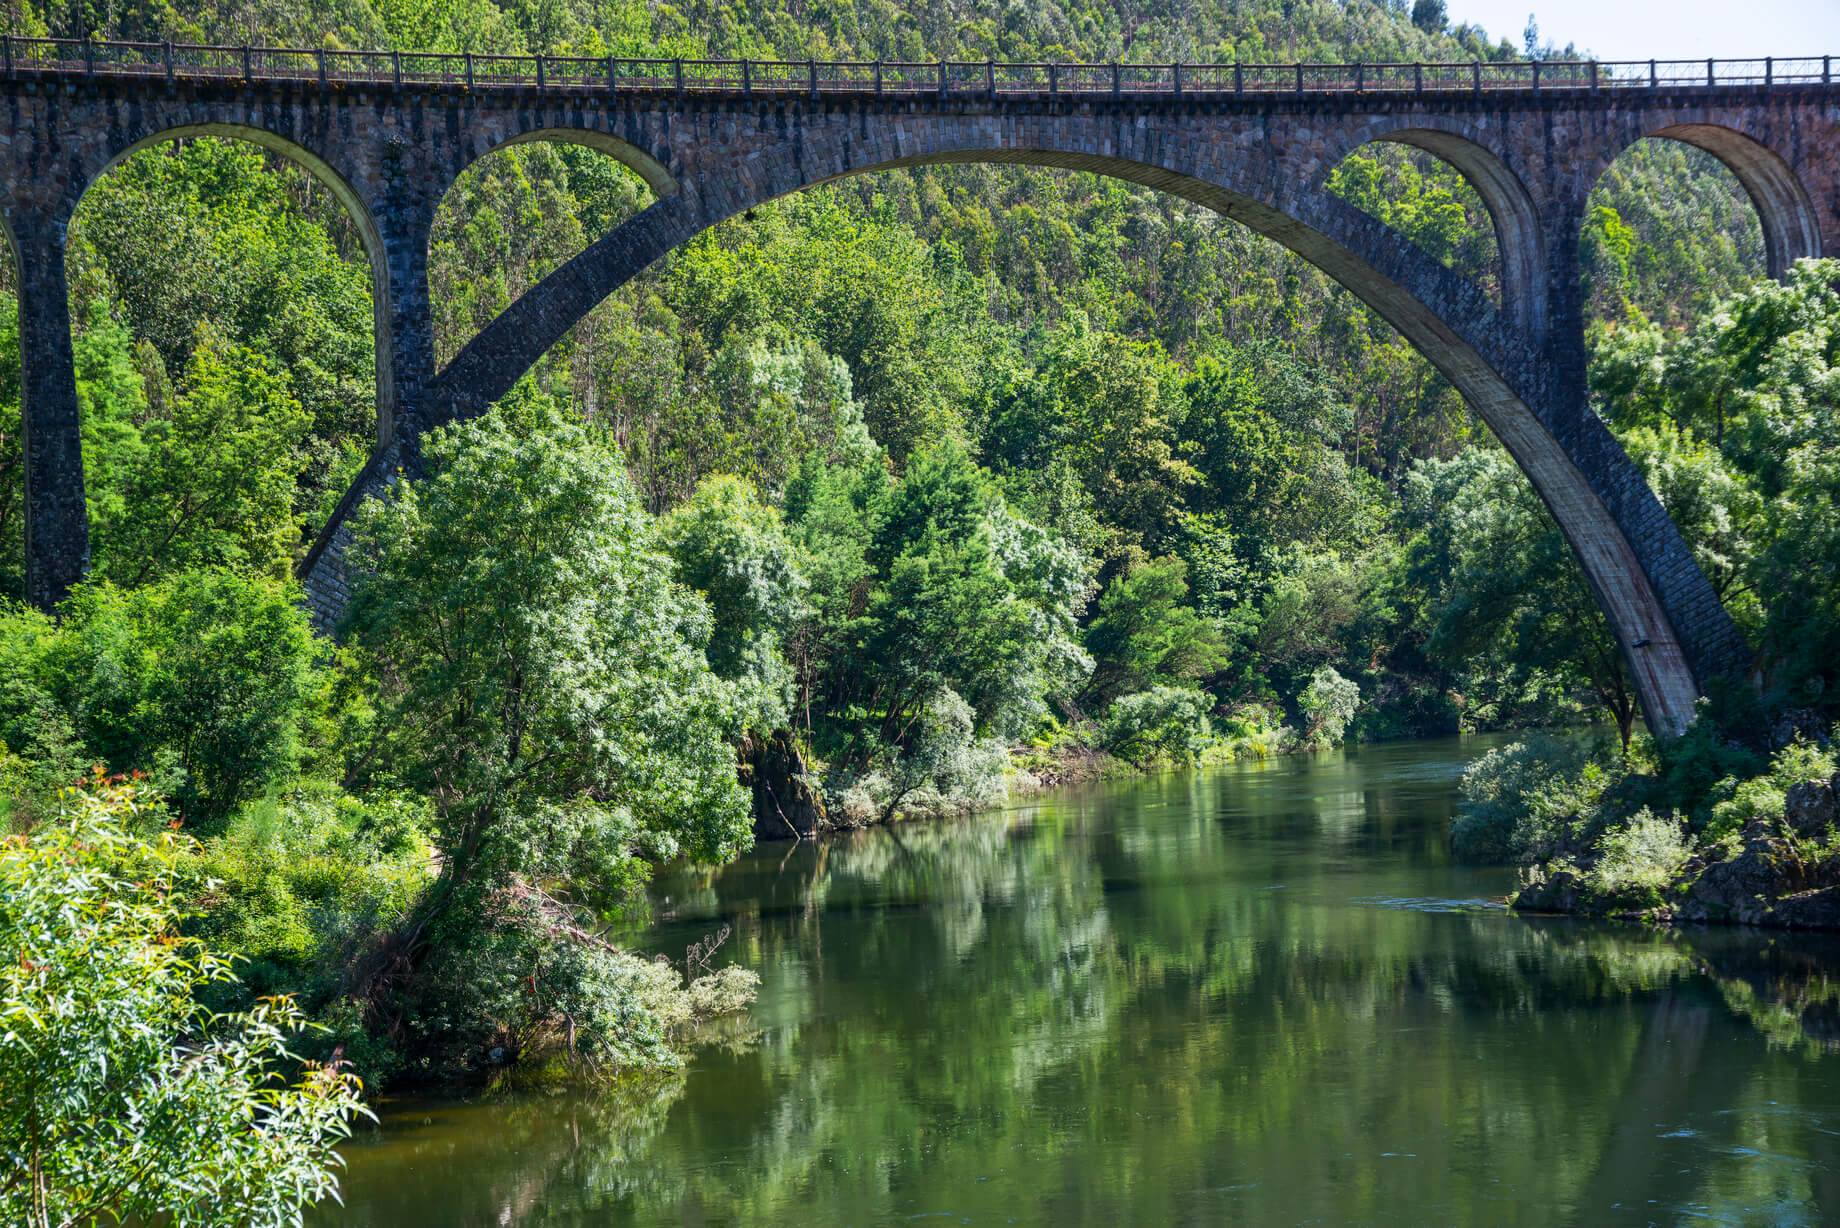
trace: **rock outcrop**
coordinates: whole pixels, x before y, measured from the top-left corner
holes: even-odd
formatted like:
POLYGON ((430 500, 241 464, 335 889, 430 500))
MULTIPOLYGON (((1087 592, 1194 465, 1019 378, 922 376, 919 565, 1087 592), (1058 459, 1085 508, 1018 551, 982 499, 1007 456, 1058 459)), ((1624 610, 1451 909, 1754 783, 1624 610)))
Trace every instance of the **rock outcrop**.
POLYGON ((807 778, 808 765, 790 731, 782 728, 767 735, 749 734, 738 747, 741 782, 751 790, 754 838, 758 841, 795 840, 810 836, 826 824, 827 816, 823 799, 807 778))

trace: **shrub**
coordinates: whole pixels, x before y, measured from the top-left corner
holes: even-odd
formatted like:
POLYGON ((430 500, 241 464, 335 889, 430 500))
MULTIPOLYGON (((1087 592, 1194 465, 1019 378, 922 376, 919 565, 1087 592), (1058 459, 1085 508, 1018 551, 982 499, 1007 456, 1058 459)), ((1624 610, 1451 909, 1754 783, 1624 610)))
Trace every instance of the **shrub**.
POLYGON ((1191 764, 1197 761, 1213 738, 1207 714, 1212 702, 1204 692, 1188 688, 1160 686, 1115 700, 1106 716, 1102 731, 1103 749, 1140 767, 1159 762, 1191 764))
POLYGON ((1314 748, 1328 748, 1339 744, 1360 703, 1359 684, 1344 677, 1330 665, 1323 665, 1315 671, 1299 697, 1299 707, 1308 724, 1303 740, 1305 745, 1314 748))
POLYGON ((1656 815, 1644 806, 1625 825, 1607 832, 1598 843, 1599 857, 1588 873, 1587 882, 1604 905, 1636 907, 1659 903, 1660 896, 1692 851, 1681 824, 1672 818, 1656 815))
POLYGON ((1835 755, 1799 740, 1777 753, 1765 773, 1746 780, 1727 776, 1709 791, 1713 800, 1704 838, 1712 842, 1732 836, 1753 821, 1779 822, 1784 818, 1787 792, 1795 785, 1812 779, 1831 779, 1835 768, 1835 755))
POLYGON ((886 823, 900 813, 938 816, 964 812, 1002 796, 1008 756, 1000 741, 976 736, 975 711, 959 694, 943 686, 930 697, 907 737, 907 745, 885 754, 871 771, 838 781, 834 794, 836 806, 846 817, 859 822, 875 818, 886 823))
POLYGON ((1462 859, 1481 862, 1517 860, 1526 856, 1539 844, 1555 837, 1554 825, 1568 812, 1587 805, 1579 790, 1589 794, 1597 781, 1580 777, 1588 756, 1584 743, 1537 735, 1489 751, 1469 766, 1461 779, 1459 805, 1451 826, 1452 851, 1462 859))
POLYGON ((38 1225, 127 1220, 177 1226, 298 1224, 302 1205, 336 1193, 334 1145, 348 1135, 360 1088, 338 1069, 308 1067, 294 1083, 278 1077, 294 1063, 287 1045, 303 1020, 291 999, 270 999, 234 1015, 215 1014, 199 1004, 199 991, 232 979, 229 962, 195 939, 175 938, 177 869, 190 843, 168 831, 150 842, 131 833, 138 820, 133 790, 98 781, 65 797, 65 812, 27 837, 15 836, 0 849, 0 1047, 0 1166, 20 1178, 0 1182, 0 1204, 7 1222, 38 1225))
POLYGON ((334 978, 355 944, 377 929, 402 919, 433 875, 433 851, 425 833, 432 821, 428 804, 411 796, 384 792, 362 799, 325 784, 309 783, 278 799, 266 800, 239 812, 221 836, 201 844, 188 869, 204 912, 193 931, 252 960, 244 979, 262 991, 270 981, 314 993, 317 979, 334 978))
POLYGON ((647 960, 609 944, 589 928, 592 919, 532 883, 515 882, 494 891, 463 915, 484 919, 459 933, 459 918, 449 914, 426 972, 427 984, 410 1027, 425 1037, 424 1053, 447 1068, 537 1062, 556 1054, 592 1074, 676 1068, 682 1061, 681 1047, 708 1018, 742 1010, 752 1001, 759 978, 749 970, 727 967, 687 984, 684 972, 664 960, 647 960))
POLYGON ((340 1048, 368 1087, 378 1091, 399 1066, 390 1043, 369 1036, 362 1025, 366 1005, 344 997, 346 973, 356 956, 380 933, 405 920, 434 875, 434 857, 426 834, 432 821, 428 803, 413 796, 384 792, 358 798, 324 782, 306 782, 282 797, 263 800, 234 816, 223 835, 203 842, 183 865, 187 895, 202 911, 188 922, 188 932, 246 959, 237 983, 216 987, 208 999, 219 1007, 244 1006, 264 995, 287 991, 297 994, 307 1012, 329 1030, 307 1039, 302 1051, 317 1054, 340 1048))

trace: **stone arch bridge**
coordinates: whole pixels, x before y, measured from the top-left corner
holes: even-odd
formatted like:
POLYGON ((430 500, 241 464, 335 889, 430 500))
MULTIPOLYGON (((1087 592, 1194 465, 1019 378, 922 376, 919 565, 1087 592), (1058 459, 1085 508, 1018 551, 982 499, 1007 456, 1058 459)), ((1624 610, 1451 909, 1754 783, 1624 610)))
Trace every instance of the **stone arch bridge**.
POLYGON ((676 245, 743 210, 814 184, 886 168, 950 162, 1002 162, 1080 169, 1131 180, 1199 203, 1274 239, 1327 272, 1391 323, 1464 394, 1527 473, 1575 550, 1618 638, 1651 728, 1684 729, 1708 679, 1744 672, 1750 652, 1649 487, 1587 404, 1578 243, 1589 190, 1614 158, 1641 137, 1671 137, 1709 150, 1736 174, 1757 207, 1774 276, 1799 258, 1840 253, 1840 95, 1829 60, 1670 64, 1170 65, 855 64, 653 61, 201 48, 0 38, 0 198, 18 271, 25 417, 28 595, 48 608, 85 572, 88 548, 64 247, 68 224, 88 184, 135 149, 200 133, 245 138, 297 161, 321 179, 356 219, 373 273, 380 417, 374 456, 299 569, 322 626, 342 607, 344 517, 399 470, 416 473, 425 430, 482 412, 601 299, 676 245), (657 199, 533 287, 438 370, 432 346, 427 268, 430 227, 445 191, 478 157, 530 139, 582 142, 620 160, 647 180, 657 199), (1427 150, 1464 173, 1492 214, 1502 258, 1500 305, 1384 225, 1325 192, 1324 180, 1348 153, 1379 140, 1427 150))

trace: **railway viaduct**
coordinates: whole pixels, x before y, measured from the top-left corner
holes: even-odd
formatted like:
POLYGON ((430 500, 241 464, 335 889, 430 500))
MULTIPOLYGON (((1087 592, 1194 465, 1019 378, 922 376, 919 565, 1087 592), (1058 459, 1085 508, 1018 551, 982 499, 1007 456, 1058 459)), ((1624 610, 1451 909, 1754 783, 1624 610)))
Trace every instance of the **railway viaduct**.
POLYGON ((88 184, 132 152, 160 141, 212 133, 256 142, 310 169, 350 211, 362 236, 375 288, 379 422, 374 456, 298 569, 318 624, 329 626, 344 603, 346 516, 400 473, 418 473, 421 437, 433 426, 482 413, 597 302, 677 245, 741 211, 814 184, 887 168, 954 162, 1014 163, 1095 171, 1175 194, 1232 218, 1311 261, 1384 317, 1460 390, 1526 472, 1576 552, 1617 637, 1652 729, 1684 729, 1708 680, 1745 671, 1751 654, 1649 486, 1587 403, 1579 240, 1589 190, 1615 157, 1643 137, 1680 139, 1715 154, 1747 188, 1761 221, 1772 276, 1801 258, 1840 254, 1840 91, 1827 59, 1726 64, 1148 65, 847 64, 485 57, 4 40, 0 93, 0 200, 18 269, 25 422, 28 593, 49 608, 84 574, 89 557, 65 261, 67 226, 88 184), (647 180, 655 201, 530 289, 439 370, 434 363, 427 271, 430 228, 444 193, 470 164, 497 148, 531 139, 580 142, 619 160, 647 180), (1345 155, 1377 140, 1419 147, 1460 170, 1490 210, 1502 255, 1499 301, 1323 188, 1345 155))

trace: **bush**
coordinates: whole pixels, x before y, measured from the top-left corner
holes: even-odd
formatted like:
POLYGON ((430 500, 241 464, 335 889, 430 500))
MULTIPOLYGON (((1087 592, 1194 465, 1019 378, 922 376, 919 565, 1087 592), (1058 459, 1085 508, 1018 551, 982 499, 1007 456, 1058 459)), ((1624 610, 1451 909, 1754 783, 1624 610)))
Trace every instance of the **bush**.
POLYGON ((334 978, 356 943, 379 927, 401 920, 434 874, 433 850, 425 834, 432 821, 428 804, 411 796, 385 792, 363 799, 324 784, 304 784, 283 798, 262 801, 234 817, 224 834, 201 845, 189 869, 204 911, 193 930, 253 961, 243 980, 262 993, 270 982, 311 990, 315 978, 334 978))
POLYGON ((1479 862, 1519 861, 1558 834, 1554 828, 1568 815, 1588 808, 1602 773, 1588 780, 1581 776, 1589 758, 1587 746, 1577 740, 1538 735, 1492 750, 1475 761, 1464 773, 1460 785, 1461 798, 1451 828, 1452 851, 1461 859, 1479 862))
POLYGON ((1780 751, 1771 762, 1767 773, 1747 779, 1727 776, 1711 789, 1710 817, 1703 834, 1707 841, 1718 841, 1734 835, 1753 821, 1779 822, 1784 818, 1787 794, 1796 784, 1815 779, 1831 779, 1835 769, 1835 755, 1799 740, 1780 751))
POLYGON ((305 782, 284 796, 259 802, 234 816, 224 833, 201 844, 182 866, 188 898, 202 910, 188 924, 188 932, 246 959, 237 983, 216 987, 209 1000, 220 1008, 243 1007, 263 996, 287 991, 297 994, 307 1012, 330 1030, 307 1040, 302 1051, 321 1055, 339 1047, 373 1093, 396 1072, 398 1064, 392 1045, 367 1035, 362 1025, 367 1005, 344 998, 346 970, 377 935, 404 921, 434 876, 435 860, 426 833, 433 821, 428 803, 411 795, 383 792, 359 798, 324 782, 305 782))
POLYGON ((1207 714, 1212 705, 1209 696, 1196 689, 1160 686, 1115 700, 1106 716, 1102 731, 1103 749, 1142 768, 1159 762, 1187 765, 1197 762, 1213 737, 1207 714))
POLYGON ((1599 857, 1588 873, 1587 881, 1601 903, 1611 906, 1640 907, 1659 903, 1661 895, 1692 851, 1681 824, 1670 817, 1657 816, 1644 806, 1623 826, 1607 832, 1598 843, 1599 857))
POLYGON ((334 1145, 349 1135, 348 1120, 359 1109, 357 1081, 331 1068, 308 1067, 296 1082, 280 1077, 293 1063, 286 1043, 303 1021, 291 999, 270 999, 236 1015, 214 1014, 199 1004, 199 992, 232 979, 229 962, 195 939, 176 938, 175 884, 190 843, 168 831, 149 841, 132 834, 141 821, 132 790, 93 780, 87 791, 67 793, 64 813, 28 837, 13 837, 0 850, 0 1049, 0 1166, 19 1177, 0 1182, 0 1209, 10 1223, 155 1222, 177 1226, 298 1224, 302 1205, 336 1193, 334 1145))
POLYGON ((423 1053, 447 1069, 539 1062, 560 1055, 574 1068, 595 1074, 676 1068, 682 1061, 681 1048, 710 1017, 743 1010, 753 999, 759 978, 750 971, 729 966, 687 984, 684 972, 664 960, 647 960, 606 943, 588 928, 592 920, 533 884, 517 882, 491 892, 479 905, 445 917, 419 1008, 408 1024, 424 1038, 423 1053))
POLYGON ((889 821, 899 813, 938 816, 966 812, 1002 796, 1009 759, 1004 746, 994 739, 976 737, 975 712, 963 698, 949 688, 941 688, 927 701, 904 747, 885 754, 871 771, 839 781, 833 795, 837 810, 852 821, 889 821))
POLYGON ((1330 665, 1324 665, 1317 669, 1299 697, 1299 707, 1309 725, 1302 740, 1306 746, 1319 749, 1337 746, 1360 704, 1359 684, 1344 677, 1330 665))

